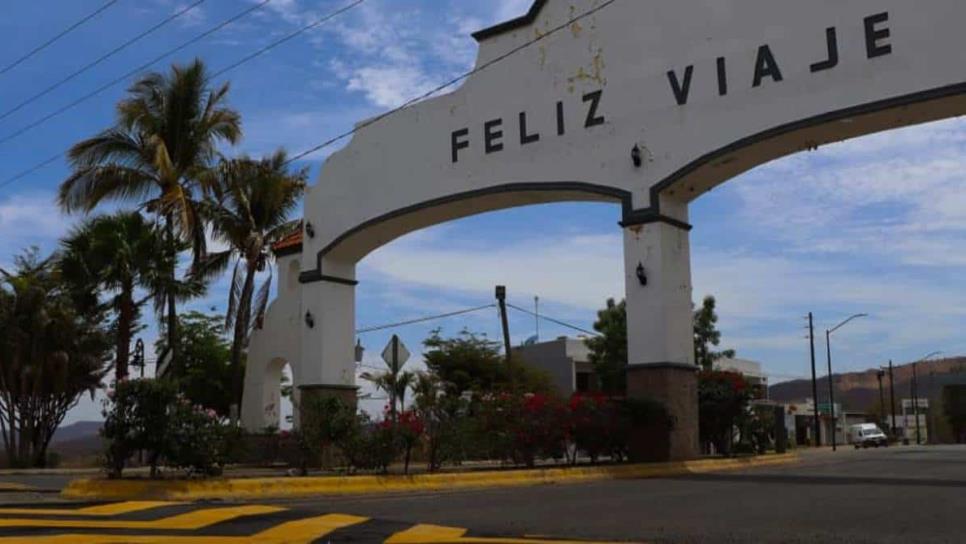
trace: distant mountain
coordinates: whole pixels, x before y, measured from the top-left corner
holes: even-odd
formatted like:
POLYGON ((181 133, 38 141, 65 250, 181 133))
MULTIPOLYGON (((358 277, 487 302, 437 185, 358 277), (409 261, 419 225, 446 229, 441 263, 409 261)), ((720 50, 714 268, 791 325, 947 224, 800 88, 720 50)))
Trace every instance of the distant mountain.
POLYGON ((52 440, 52 445, 56 445, 61 443, 98 436, 99 431, 104 422, 82 421, 61 427, 56 432, 52 440))
MULTIPOLYGON (((847 411, 865 411, 879 402, 879 389, 876 368, 861 372, 854 372, 834 375, 833 382, 836 399, 847 411)), ((921 396, 927 396, 930 385, 930 374, 966 373, 966 356, 946 359, 929 361, 918 364, 919 391, 921 396)), ((796 402, 812 397, 811 380, 795 380, 772 385, 769 389, 769 398, 781 402, 796 402)), ((913 371, 912 363, 893 367, 896 400, 909 397, 913 371)), ((819 401, 823 402, 828 393, 828 384, 826 376, 817 380, 819 401)), ((887 404, 889 401, 889 383, 887 374, 882 380, 887 404)))

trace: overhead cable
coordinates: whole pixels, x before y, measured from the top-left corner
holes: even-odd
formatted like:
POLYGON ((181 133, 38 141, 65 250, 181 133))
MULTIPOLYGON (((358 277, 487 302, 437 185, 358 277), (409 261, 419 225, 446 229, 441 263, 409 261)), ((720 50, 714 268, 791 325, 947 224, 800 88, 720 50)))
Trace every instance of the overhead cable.
POLYGON ((555 319, 554 319, 542 314, 538 314, 532 311, 507 303, 507 307, 527 314, 549 322, 593 336, 602 336, 599 332, 590 331, 586 329, 555 319))
POLYGON ((570 19, 562 24, 540 33, 534 38, 478 66, 472 70, 464 73, 384 113, 357 124, 354 128, 329 139, 290 158, 286 163, 289 164, 328 147, 407 108, 444 90, 478 73, 483 71, 504 60, 555 34, 568 28, 572 25, 606 8, 618 0, 607 0, 598 6, 570 19))
POLYGON ((177 11, 163 20, 116 47, 110 51, 82 67, 36 94, 31 96, 0 115, 0 121, 50 93, 84 73, 97 66, 132 45, 196 8, 207 0, 198 0, 186 7, 177 11))
POLYGON ((437 315, 418 318, 400 322, 361 329, 356 331, 357 334, 362 334, 386 330, 416 324, 448 318, 476 312, 486 309, 495 308, 496 304, 488 304, 488 305, 437 315))
POLYGON ((36 47, 21 57, 12 62, 0 70, 0 75, 3 75, 21 64, 89 21, 105 11, 119 1, 117 0, 109 0, 99 8, 68 27, 40 45, 36 47))

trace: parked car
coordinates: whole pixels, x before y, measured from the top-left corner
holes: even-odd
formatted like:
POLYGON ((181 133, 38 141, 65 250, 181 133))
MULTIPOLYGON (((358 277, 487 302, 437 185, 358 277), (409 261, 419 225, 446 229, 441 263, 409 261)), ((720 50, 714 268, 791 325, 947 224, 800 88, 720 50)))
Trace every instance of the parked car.
POLYGON ((850 442, 854 445, 856 449, 862 448, 875 447, 877 448, 881 446, 886 447, 889 445, 888 437, 884 433, 875 423, 865 423, 851 426, 849 430, 850 442))

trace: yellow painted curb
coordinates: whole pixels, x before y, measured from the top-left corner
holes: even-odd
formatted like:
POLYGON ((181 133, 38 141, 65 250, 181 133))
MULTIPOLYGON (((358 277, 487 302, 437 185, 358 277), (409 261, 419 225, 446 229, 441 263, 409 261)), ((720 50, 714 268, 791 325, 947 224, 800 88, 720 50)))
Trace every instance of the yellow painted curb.
POLYGON ((426 474, 407 476, 372 476, 253 478, 176 481, 81 479, 72 481, 61 493, 64 498, 91 500, 191 500, 214 499, 243 500, 299 497, 319 495, 369 494, 399 492, 475 488, 485 488, 574 483, 614 479, 650 478, 721 471, 793 463, 799 460, 795 453, 738 459, 712 459, 681 462, 593 467, 578 467, 426 474))

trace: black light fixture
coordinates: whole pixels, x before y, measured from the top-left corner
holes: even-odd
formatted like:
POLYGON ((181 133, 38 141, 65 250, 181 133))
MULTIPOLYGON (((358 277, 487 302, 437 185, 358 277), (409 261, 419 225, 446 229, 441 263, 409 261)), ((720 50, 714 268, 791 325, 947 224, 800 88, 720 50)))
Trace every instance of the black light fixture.
POLYGON ((362 345, 360 339, 357 339, 357 343, 355 347, 355 363, 362 363, 365 349, 362 345))
POLYGON ((642 263, 639 263, 636 269, 636 274, 639 281, 642 286, 647 286, 648 280, 645 269, 642 263))
POLYGON ((314 227, 311 222, 306 222, 305 230, 310 239, 315 237, 315 232, 314 227))
POLYGON ((305 321, 306 325, 310 328, 314 328, 315 324, 315 320, 313 315, 311 311, 307 311, 305 315, 305 321))
POLYGON ((642 156, 642 152, 639 146, 636 143, 632 150, 631 155, 634 165, 639 168, 642 166, 643 160, 642 156))

